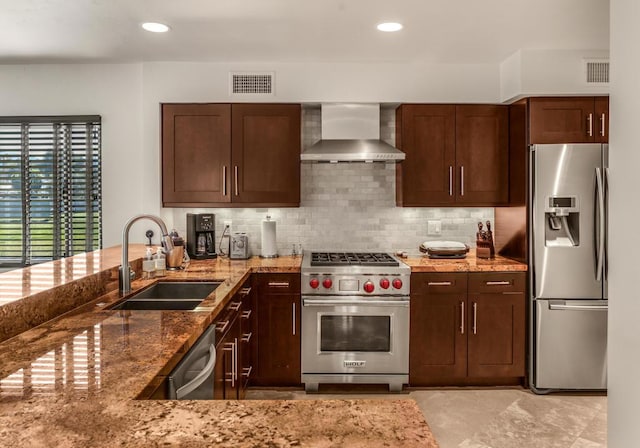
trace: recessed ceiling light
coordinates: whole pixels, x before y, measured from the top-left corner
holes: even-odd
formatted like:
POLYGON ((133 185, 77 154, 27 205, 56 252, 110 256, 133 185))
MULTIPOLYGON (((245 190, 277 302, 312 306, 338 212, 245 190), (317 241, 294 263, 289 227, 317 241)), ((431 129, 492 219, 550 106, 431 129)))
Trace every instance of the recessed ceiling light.
POLYGON ((161 23, 151 22, 147 22, 142 24, 142 28, 148 31, 157 33, 161 33, 169 31, 170 27, 166 25, 161 23))
POLYGON ((384 22, 386 23, 381 23, 377 25, 377 29, 381 31, 388 32, 395 32, 401 30, 403 27, 403 25, 399 23, 395 22, 384 22))

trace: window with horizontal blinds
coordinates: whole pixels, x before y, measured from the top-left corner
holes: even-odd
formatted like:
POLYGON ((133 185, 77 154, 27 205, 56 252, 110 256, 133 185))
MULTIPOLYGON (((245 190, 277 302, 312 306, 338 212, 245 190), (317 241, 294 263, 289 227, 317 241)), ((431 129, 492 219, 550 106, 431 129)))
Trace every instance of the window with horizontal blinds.
POLYGON ((101 153, 101 121, 99 116, 76 116, 72 117, 0 117, 0 266, 25 266, 102 248, 101 153))

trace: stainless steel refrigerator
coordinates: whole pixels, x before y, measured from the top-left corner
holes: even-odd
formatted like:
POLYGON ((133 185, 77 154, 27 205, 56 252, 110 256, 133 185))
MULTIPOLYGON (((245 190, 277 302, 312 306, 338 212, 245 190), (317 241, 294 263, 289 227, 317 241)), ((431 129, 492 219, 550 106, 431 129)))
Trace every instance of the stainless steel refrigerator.
POLYGON ((601 144, 551 144, 532 146, 530 156, 530 201, 529 205, 530 251, 531 332, 530 337, 530 377, 532 389, 540 393, 555 390, 595 390, 606 389, 607 375, 607 300, 606 263, 608 146, 601 144))

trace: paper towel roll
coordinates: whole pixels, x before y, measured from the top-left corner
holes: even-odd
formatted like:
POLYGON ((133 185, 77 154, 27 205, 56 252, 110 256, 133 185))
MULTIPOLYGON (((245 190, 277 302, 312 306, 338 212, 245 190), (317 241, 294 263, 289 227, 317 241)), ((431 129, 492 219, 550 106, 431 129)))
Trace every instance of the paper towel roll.
POLYGON ((261 257, 266 258, 273 258, 278 257, 277 251, 276 240, 276 222, 269 219, 271 218, 267 216, 267 219, 262 221, 261 248, 261 257))

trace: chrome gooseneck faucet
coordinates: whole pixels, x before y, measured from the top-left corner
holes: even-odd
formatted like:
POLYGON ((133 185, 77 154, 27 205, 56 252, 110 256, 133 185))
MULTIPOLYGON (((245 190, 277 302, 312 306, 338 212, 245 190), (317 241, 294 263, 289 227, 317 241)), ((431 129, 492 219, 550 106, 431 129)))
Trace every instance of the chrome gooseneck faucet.
POLYGON ((160 228, 162 235, 162 249, 165 254, 170 254, 173 249, 173 245, 172 240, 168 233, 165 223, 158 217, 153 215, 143 214, 132 217, 124 226, 122 234, 122 261, 119 272, 119 279, 120 291, 124 296, 131 291, 131 280, 133 276, 133 272, 130 267, 128 260, 128 239, 130 227, 137 221, 143 219, 148 219, 156 223, 160 228))

